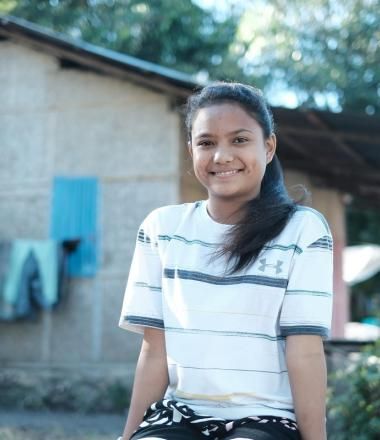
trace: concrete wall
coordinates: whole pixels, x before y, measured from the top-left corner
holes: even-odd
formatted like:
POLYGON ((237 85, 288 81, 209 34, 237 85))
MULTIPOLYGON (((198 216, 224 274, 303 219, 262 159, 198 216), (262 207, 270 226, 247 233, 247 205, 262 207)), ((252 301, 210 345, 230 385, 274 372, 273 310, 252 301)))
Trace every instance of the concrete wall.
POLYGON ((0 175, 0 239, 34 238, 43 239, 48 237, 52 183, 54 176, 97 176, 100 181, 101 193, 102 265, 97 277, 93 279, 70 279, 66 297, 54 312, 41 314, 35 322, 0 323, 0 361, 4 365, 11 363, 25 363, 59 365, 82 363, 112 363, 135 362, 139 338, 117 328, 121 304, 138 225, 149 211, 160 205, 179 202, 179 163, 180 121, 177 113, 171 110, 169 97, 118 79, 76 69, 62 69, 54 57, 8 41, 0 41, 0 142, 1 148, 0 175))

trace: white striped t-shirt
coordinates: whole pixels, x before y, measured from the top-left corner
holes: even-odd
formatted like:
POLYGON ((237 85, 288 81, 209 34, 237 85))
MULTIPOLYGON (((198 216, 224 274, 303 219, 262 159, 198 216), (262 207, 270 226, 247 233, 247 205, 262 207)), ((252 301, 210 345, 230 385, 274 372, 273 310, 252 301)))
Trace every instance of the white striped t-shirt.
POLYGON ((332 236, 323 215, 311 208, 299 207, 281 233, 266 245, 254 263, 238 273, 226 276, 225 257, 214 257, 225 233, 231 226, 215 222, 208 214, 206 201, 159 208, 148 215, 140 227, 124 299, 120 322, 122 328, 142 332, 145 326, 163 329, 165 334, 170 383, 165 397, 190 405, 196 413, 231 419, 260 415, 284 416, 295 419, 293 404, 285 358, 285 339, 288 334, 312 334, 327 338, 330 330, 332 309, 332 236))

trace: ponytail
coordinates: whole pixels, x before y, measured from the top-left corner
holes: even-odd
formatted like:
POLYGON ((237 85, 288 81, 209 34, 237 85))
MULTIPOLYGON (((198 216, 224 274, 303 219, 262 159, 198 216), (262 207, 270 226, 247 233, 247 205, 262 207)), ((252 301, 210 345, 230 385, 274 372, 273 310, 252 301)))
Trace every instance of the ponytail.
POLYGON ((283 175, 280 163, 276 155, 267 166, 262 182, 260 194, 257 198, 250 200, 242 207, 243 213, 241 220, 233 226, 226 236, 226 241, 221 250, 217 252, 217 255, 226 255, 229 262, 233 264, 229 274, 237 272, 247 267, 256 260, 265 245, 279 235, 286 225, 295 211, 297 206, 296 202, 292 200, 288 194, 284 184, 283 175))

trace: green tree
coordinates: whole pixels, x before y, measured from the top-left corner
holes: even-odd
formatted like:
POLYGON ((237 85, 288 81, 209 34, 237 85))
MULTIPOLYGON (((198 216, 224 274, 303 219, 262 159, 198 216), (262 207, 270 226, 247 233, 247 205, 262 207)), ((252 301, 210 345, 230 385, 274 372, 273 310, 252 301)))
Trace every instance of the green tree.
POLYGON ((265 76, 267 88, 275 86, 276 90, 283 88, 294 90, 300 104, 329 108, 335 110, 343 109, 366 112, 371 115, 380 110, 380 0, 347 0, 343 2, 335 0, 273 0, 268 2, 257 1, 248 8, 242 18, 239 32, 235 44, 241 41, 250 46, 244 54, 242 61, 246 69, 256 75, 265 76))
POLYGON ((188 0, 58 0, 42 1, 16 0, 14 9, 10 8, 9 13, 46 27, 116 51, 127 53, 136 57, 189 73, 199 73, 208 78, 222 75, 231 79, 242 79, 244 75, 238 65, 239 55, 229 51, 230 43, 234 40, 239 18, 236 13, 218 20, 212 13, 205 10, 188 0))
POLYGON ((344 369, 339 370, 331 377, 333 390, 340 390, 330 396, 328 404, 329 440, 345 440, 349 439, 362 440, 375 440, 379 438, 380 430, 380 339, 375 343, 365 348, 359 355, 356 361, 351 360, 344 369))

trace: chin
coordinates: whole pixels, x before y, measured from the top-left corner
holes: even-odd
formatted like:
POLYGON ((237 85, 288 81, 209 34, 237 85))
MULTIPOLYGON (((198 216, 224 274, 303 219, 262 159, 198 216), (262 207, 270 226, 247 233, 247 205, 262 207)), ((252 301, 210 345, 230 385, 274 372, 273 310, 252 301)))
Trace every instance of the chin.
POLYGON ((211 196, 217 199, 223 200, 227 200, 236 201, 241 199, 242 197, 242 195, 238 193, 233 192, 229 193, 230 192, 218 193, 217 193, 213 192, 215 193, 210 193, 211 196))

